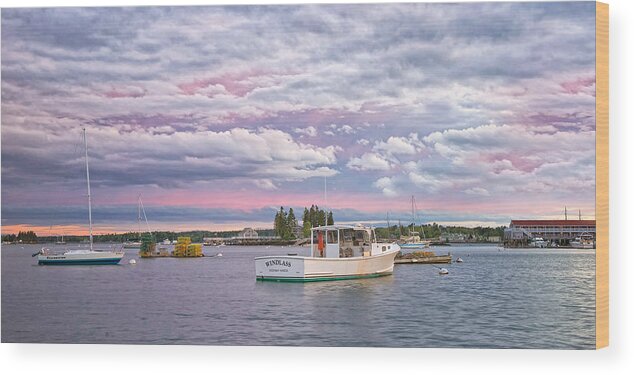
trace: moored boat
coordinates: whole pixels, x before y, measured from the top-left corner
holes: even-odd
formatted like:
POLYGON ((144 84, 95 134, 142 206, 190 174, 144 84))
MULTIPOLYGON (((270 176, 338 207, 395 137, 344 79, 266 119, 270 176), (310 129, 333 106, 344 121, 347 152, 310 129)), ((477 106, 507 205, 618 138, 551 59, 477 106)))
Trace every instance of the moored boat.
POLYGON ((86 134, 86 130, 83 128, 83 135, 85 147, 85 155, 86 175, 87 179, 89 230, 89 249, 67 250, 60 254, 51 253, 48 249, 44 248, 32 256, 37 256, 39 265, 95 265, 118 264, 125 254, 121 251, 102 250, 102 251, 93 249, 92 211, 91 202, 90 179, 88 161, 88 150, 86 134))
POLYGON ((38 264, 43 265, 101 265, 118 264, 125 254, 119 251, 102 251, 85 249, 87 250, 69 250, 59 254, 50 253, 48 249, 42 249, 38 255, 38 264))
POLYGON ((361 226, 341 225, 331 225, 312 228, 311 239, 311 256, 282 255, 278 256, 264 256, 255 258, 256 279, 261 280, 300 282, 338 280, 376 277, 388 275, 393 273, 394 259, 400 250, 400 246, 395 243, 378 243, 373 228, 361 226))
POLYGON ((570 245, 572 248, 583 249, 594 249, 595 245, 594 236, 588 233, 583 233, 578 237, 577 237, 573 240, 570 241, 570 245))

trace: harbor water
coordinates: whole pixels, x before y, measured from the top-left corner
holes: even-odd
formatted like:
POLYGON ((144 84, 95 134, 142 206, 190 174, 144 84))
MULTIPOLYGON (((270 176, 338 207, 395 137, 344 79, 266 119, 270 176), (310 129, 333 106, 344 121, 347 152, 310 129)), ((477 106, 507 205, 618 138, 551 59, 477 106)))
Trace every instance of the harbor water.
POLYGON ((292 253, 305 254, 308 248, 276 247, 205 247, 205 258, 185 259, 170 258, 139 259, 135 250, 128 249, 120 266, 39 266, 32 256, 42 245, 2 245, 2 342, 162 344, 416 347, 526 348, 594 349, 595 291, 595 250, 549 249, 503 249, 493 246, 455 246, 432 248, 439 255, 448 252, 465 262, 441 265, 449 270, 449 275, 441 275, 433 265, 395 265, 394 274, 382 278, 307 283, 256 282, 254 275, 254 256, 292 253), (136 264, 129 264, 129 259, 136 259, 136 264), (223 257, 212 257, 221 251, 223 257))

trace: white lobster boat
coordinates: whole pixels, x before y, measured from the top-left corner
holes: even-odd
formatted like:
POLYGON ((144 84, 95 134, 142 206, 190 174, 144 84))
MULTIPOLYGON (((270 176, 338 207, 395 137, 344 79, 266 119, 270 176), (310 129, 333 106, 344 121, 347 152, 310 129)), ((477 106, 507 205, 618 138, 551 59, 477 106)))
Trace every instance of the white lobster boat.
POLYGON ((388 275, 393 272, 394 260, 401 247, 395 243, 378 243, 373 228, 361 226, 341 225, 331 225, 312 228, 311 243, 311 256, 282 255, 278 256, 264 256, 255 258, 256 278, 260 280, 299 282, 337 280, 377 277, 388 275))

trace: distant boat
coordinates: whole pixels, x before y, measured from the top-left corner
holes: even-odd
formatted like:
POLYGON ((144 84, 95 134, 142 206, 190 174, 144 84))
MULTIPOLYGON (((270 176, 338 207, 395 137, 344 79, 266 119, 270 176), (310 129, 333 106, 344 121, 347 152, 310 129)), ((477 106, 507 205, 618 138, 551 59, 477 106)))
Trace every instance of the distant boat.
POLYGON ((256 278, 260 280, 299 282, 339 280, 375 277, 393 274, 394 260, 400 249, 399 245, 395 243, 377 243, 374 229, 362 226, 334 225, 312 228, 311 243, 311 256, 303 256, 282 255, 276 256, 263 256, 255 258, 256 278))
MULTIPOLYGON (((139 194, 138 201, 138 212, 137 219, 139 228, 138 231, 139 235, 139 239, 138 241, 128 240, 127 241, 123 243, 123 248, 136 249, 140 249, 142 245, 142 241, 141 222, 142 218, 141 216, 142 204, 140 195, 139 194)), ((146 218, 146 225, 147 223, 147 216, 146 218)))
POLYGON ((65 240, 64 242, 64 238, 63 233, 61 236, 61 240, 57 240, 56 243, 56 244, 60 245, 58 244, 66 244, 65 240))
POLYGON ((572 248, 583 249, 594 249, 595 247, 595 243, 594 238, 591 234, 587 233, 582 233, 580 236, 575 238, 574 240, 570 241, 570 244, 572 248))
POLYGON ((170 245, 171 243, 172 242, 168 239, 166 239, 162 241, 162 244, 165 245, 170 245))
POLYGON ((124 243, 123 244, 123 248, 138 249, 141 247, 141 242, 139 241, 128 241, 124 243))
POLYGON ((125 254, 121 251, 108 251, 110 250, 101 251, 93 249, 92 211, 91 205, 90 182, 88 159, 88 148, 87 143, 86 130, 83 128, 83 133, 85 148, 85 159, 87 183, 89 224, 89 239, 90 248, 83 250, 67 250, 60 254, 51 253, 48 249, 44 248, 38 253, 34 254, 38 259, 38 264, 43 265, 83 265, 87 264, 91 265, 114 264, 118 264, 125 254))
MULTIPOLYGON (((400 247, 405 250, 409 250, 429 248, 431 241, 425 240, 421 240, 418 232, 409 230, 409 237, 401 236, 401 240, 400 247)), ((415 198, 412 195, 411 199, 412 221, 412 226, 415 226, 416 220, 415 198)), ((421 231, 424 238, 424 232, 421 227, 421 231)))
POLYGON ((537 238, 532 239, 531 244, 532 247, 541 248, 545 248, 548 246, 548 242, 544 240, 544 239, 540 237, 535 237, 537 238))

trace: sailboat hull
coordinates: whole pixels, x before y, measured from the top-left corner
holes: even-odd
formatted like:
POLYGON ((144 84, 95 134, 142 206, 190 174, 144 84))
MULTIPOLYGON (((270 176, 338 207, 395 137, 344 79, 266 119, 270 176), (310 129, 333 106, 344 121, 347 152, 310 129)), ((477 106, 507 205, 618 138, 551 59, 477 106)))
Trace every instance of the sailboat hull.
POLYGON ((122 259, 124 254, 119 252, 87 252, 77 254, 69 253, 50 255, 38 255, 38 264, 41 265, 111 265, 118 264, 122 259))

